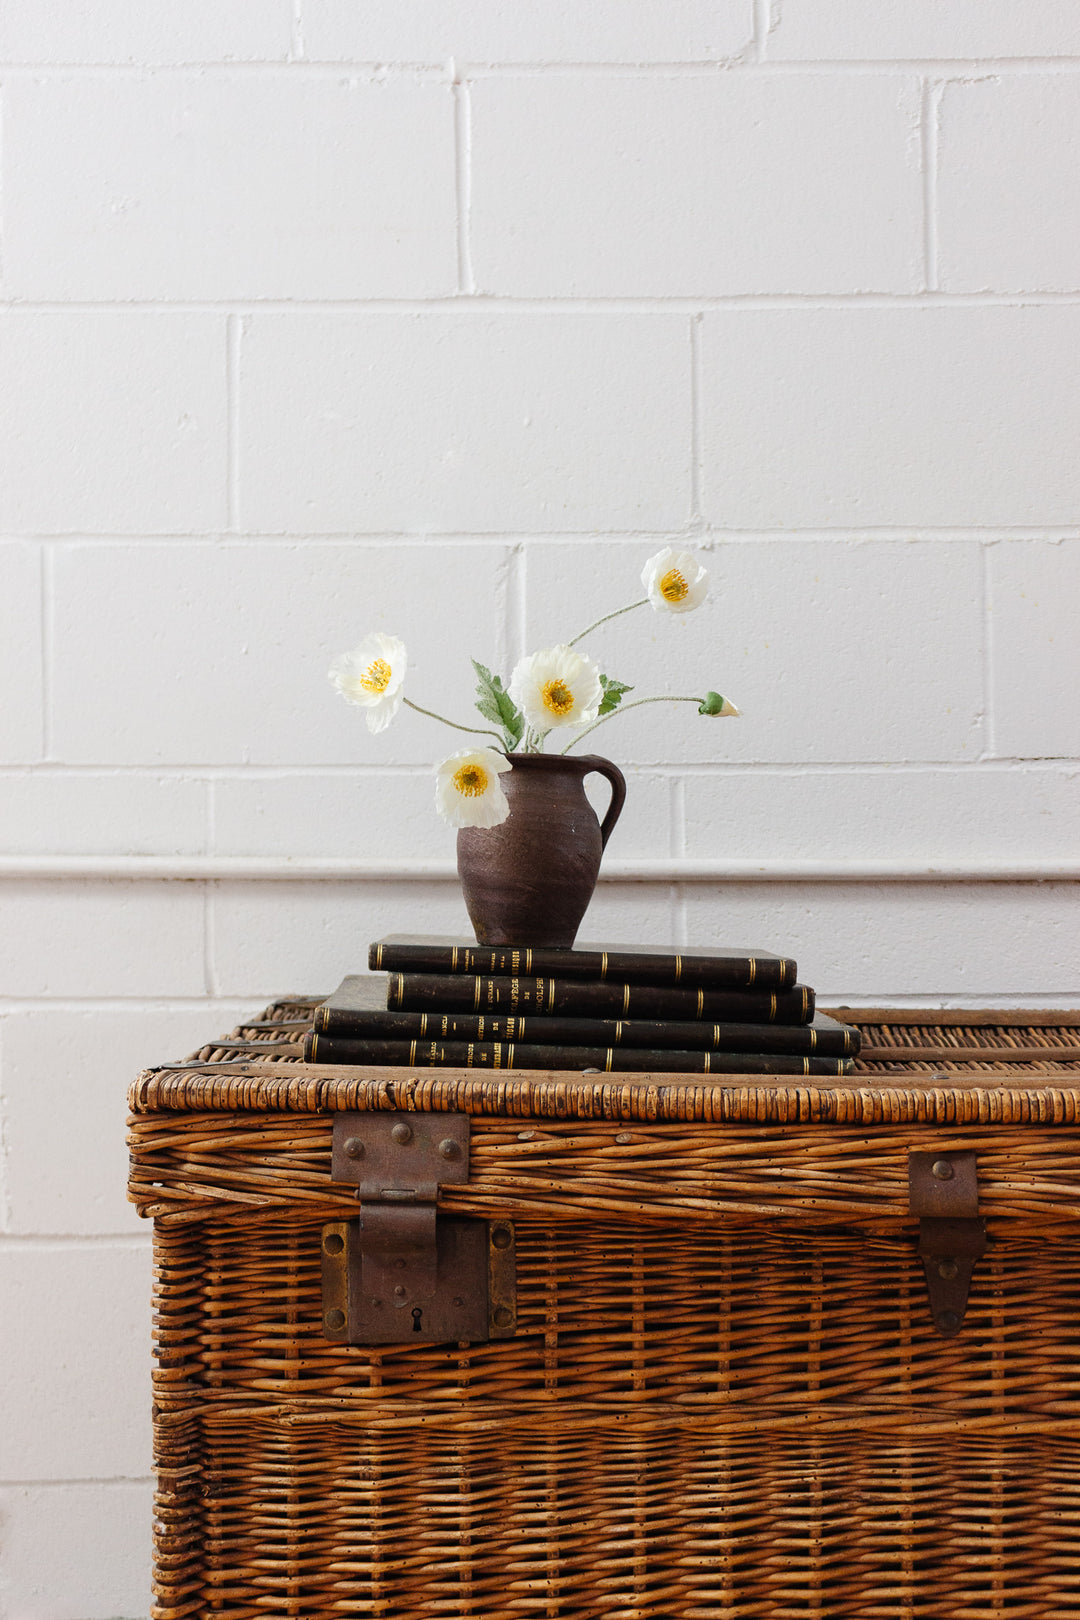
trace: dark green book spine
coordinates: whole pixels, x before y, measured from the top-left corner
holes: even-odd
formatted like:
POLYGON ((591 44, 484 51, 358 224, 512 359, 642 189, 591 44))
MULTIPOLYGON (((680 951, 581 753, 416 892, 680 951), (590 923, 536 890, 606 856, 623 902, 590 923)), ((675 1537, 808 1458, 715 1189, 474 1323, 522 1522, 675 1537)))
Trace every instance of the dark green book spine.
POLYGON ((320 1062, 365 1062, 364 1054, 354 1055, 352 1047, 373 1040, 408 1040, 426 1038, 455 1041, 510 1042, 546 1047, 615 1046, 638 1049, 708 1050, 841 1057, 857 1055, 861 1039, 859 1030, 833 1021, 819 1020, 820 1026, 691 1021, 636 1020, 459 1012, 374 1011, 338 1012, 328 1034, 322 1025, 315 1030, 320 1062))
POLYGON ((526 977, 512 978, 390 973, 386 1003, 390 1009, 417 1011, 464 1011, 529 1015, 595 1014, 611 1018, 736 1020, 751 1023, 808 1024, 814 1016, 814 992, 810 987, 798 985, 787 991, 753 993, 526 977))
POLYGON ((694 988, 765 991, 794 988, 797 977, 797 964, 793 959, 770 954, 695 955, 691 950, 686 953, 540 947, 499 947, 389 940, 374 942, 369 948, 368 966, 372 971, 417 972, 426 974, 506 977, 531 976, 598 980, 618 984, 626 982, 694 988))
POLYGON ((316 1034, 308 1036, 310 1051, 304 1054, 310 1062, 419 1067, 460 1067, 464 1068, 614 1072, 736 1073, 835 1076, 849 1073, 853 1065, 850 1059, 776 1054, 658 1050, 610 1047, 549 1047, 509 1042, 448 1042, 426 1039, 408 1041, 378 1040, 338 1042, 316 1034), (345 1043, 354 1055, 347 1058, 339 1052, 345 1043))

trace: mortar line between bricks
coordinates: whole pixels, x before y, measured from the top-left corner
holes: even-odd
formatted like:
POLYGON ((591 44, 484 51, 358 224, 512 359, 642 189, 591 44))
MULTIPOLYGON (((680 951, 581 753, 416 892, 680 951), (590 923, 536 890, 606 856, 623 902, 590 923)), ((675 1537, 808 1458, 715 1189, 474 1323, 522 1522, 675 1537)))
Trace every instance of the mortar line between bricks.
POLYGON ((702 483, 703 479, 701 429, 701 329, 703 317, 700 313, 691 316, 689 334, 690 354, 690 525, 693 530, 705 527, 702 512, 702 483))
MULTIPOLYGON (((119 779, 174 780, 201 783, 325 777, 351 779, 422 778, 431 772, 430 759, 401 762, 258 762, 242 765, 183 763, 51 763, 47 769, 6 764, 0 767, 0 782, 23 777, 57 781, 103 776, 119 779)), ((792 760, 684 761, 628 759, 632 767, 664 776, 783 772, 930 772, 953 771, 962 773, 1012 768, 1050 772, 1077 770, 1080 760, 1076 755, 1015 756, 997 755, 990 759, 919 759, 900 762, 890 759, 829 760, 792 760)), ((62 860, 72 853, 89 858, 115 859, 117 850, 68 852, 53 850, 50 855, 62 860)), ((210 852, 199 850, 175 851, 170 852, 190 861, 205 858, 210 852)), ((160 860, 162 851, 128 852, 126 858, 160 860)), ((0 854, 0 862, 40 852, 8 850, 0 854)), ((262 852, 253 858, 270 860, 276 856, 262 852)))
POLYGON ((983 639, 982 656, 984 727, 983 758, 996 759, 996 690, 994 676, 994 646, 993 601, 991 575, 992 549, 994 542, 985 542, 981 548, 981 572, 983 639))
POLYGON ((937 80, 926 78, 921 83, 921 139, 923 222, 924 280, 927 293, 939 292, 939 231, 938 208, 939 125, 941 101, 945 85, 937 80))
POLYGON ((453 86, 456 219, 457 236, 458 292, 463 295, 472 295, 476 291, 471 248, 472 140, 472 112, 469 86, 456 81, 453 86))
POLYGON ((303 30, 303 0, 293 0, 291 20, 290 61, 293 66, 304 62, 305 56, 303 30))
POLYGON ((711 295, 703 293, 523 297, 511 294, 480 292, 407 299, 306 299, 301 303, 277 297, 239 297, 217 300, 170 298, 103 299, 94 301, 0 300, 0 310, 8 320, 21 315, 81 315, 152 314, 164 319, 187 315, 292 316, 299 321, 335 316, 376 317, 413 316, 488 318, 492 316, 672 316, 747 311, 879 310, 1069 308, 1080 306, 1080 287, 1071 290, 1025 289, 985 292, 910 291, 894 292, 739 292, 711 295))
POLYGON ((38 544, 38 578, 39 586, 41 702, 41 741, 43 761, 53 763, 53 729, 52 710, 53 688, 52 670, 53 660, 53 606, 55 597, 54 584, 54 550, 46 544, 38 544))
MULTIPOLYGON (((675 523, 641 530, 546 530, 531 532, 507 527, 497 531, 395 531, 384 528, 368 531, 242 531, 234 535, 215 530, 149 534, 86 530, 44 533, 8 531, 4 539, 60 547, 98 548, 136 545, 141 553, 158 545, 172 550, 185 541, 193 548, 212 545, 217 549, 238 549, 263 545, 294 545, 298 543, 370 546, 389 541, 402 546, 451 548, 465 543, 484 548, 518 543, 539 547, 588 541, 612 547, 628 543, 648 544, 671 535, 675 523)), ((1055 542, 1080 538, 1080 524, 975 525, 943 528, 874 524, 829 528, 730 528, 705 522, 700 537, 727 544, 864 542, 869 540, 934 543, 998 539, 1042 540, 1055 542)))
MULTIPOLYGON (((746 61, 743 47, 729 55, 698 59, 644 62, 456 62, 456 74, 462 79, 516 78, 533 79, 568 77, 672 79, 691 77, 725 78, 730 74, 775 77, 833 74, 850 77, 918 72, 950 76, 1047 75, 1071 76, 1080 71, 1080 55, 1028 57, 909 57, 852 59, 809 58, 796 60, 746 61)), ((378 87, 388 82, 447 83, 446 61, 398 62, 320 59, 306 56, 300 60, 288 57, 250 61, 195 60, 169 63, 0 62, 0 74, 9 79, 165 79, 206 78, 353 79, 378 87)))
POLYGON ((226 460, 226 526, 230 533, 237 534, 241 532, 240 513, 240 465, 241 443, 240 435, 241 419, 240 374, 244 328, 244 316, 232 312, 226 319, 226 359, 225 374, 226 396, 225 446, 226 460))

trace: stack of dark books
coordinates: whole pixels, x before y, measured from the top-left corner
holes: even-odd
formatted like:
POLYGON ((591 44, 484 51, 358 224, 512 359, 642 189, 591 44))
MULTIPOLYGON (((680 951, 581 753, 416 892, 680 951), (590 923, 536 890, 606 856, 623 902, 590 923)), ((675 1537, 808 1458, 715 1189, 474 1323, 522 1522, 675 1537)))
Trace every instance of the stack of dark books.
POLYGON ((370 946, 368 975, 350 975, 317 1011, 303 1051, 306 1060, 317 1063, 619 1072, 754 1073, 833 1075, 848 1073, 859 1045, 859 1031, 815 1011, 814 990, 797 982, 796 961, 766 951, 696 948, 677 951, 641 946, 584 946, 571 949, 488 946, 428 936, 391 936, 370 946))

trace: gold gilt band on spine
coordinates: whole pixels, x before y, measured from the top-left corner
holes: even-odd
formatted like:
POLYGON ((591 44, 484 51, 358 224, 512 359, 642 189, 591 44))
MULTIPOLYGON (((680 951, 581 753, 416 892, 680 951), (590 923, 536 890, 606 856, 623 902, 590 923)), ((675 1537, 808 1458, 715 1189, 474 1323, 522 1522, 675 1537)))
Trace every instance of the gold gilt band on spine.
POLYGON ((383 957, 383 947, 381 943, 376 946, 376 968, 381 969, 383 957))
POLYGON ((711 1053, 707 1052, 704 1055, 704 1073, 711 1073, 711 1053))
POLYGON ((703 1014, 704 998, 704 990, 699 988, 697 995, 697 1011, 696 1016, 700 1018, 703 1014))
POLYGON ((313 1031, 311 1042, 311 1062, 318 1062, 317 1053, 317 1034, 313 1031))
POLYGON ((459 947, 455 946, 452 949, 452 957, 451 970, 456 973, 458 970, 459 947))
POLYGON ((817 1032, 812 1027, 810 1030, 810 1045, 811 1051, 816 1050, 817 1042, 817 1032))
POLYGON ((677 984, 681 980, 682 968, 682 960, 681 955, 677 954, 675 958, 675 979, 677 984))
POLYGON ((409 1055, 410 1063, 415 1064, 416 1060, 417 1042, 415 1039, 410 1042, 409 1055))
POLYGON ((403 977, 402 973, 390 974, 388 989, 388 1006, 395 1006, 400 1007, 403 994, 403 977))
POLYGON ((621 1020, 617 1020, 616 1025, 615 1038, 616 1044, 620 1044, 622 1040, 623 1030, 623 1024, 621 1020))
POLYGON ((777 999, 775 994, 770 994, 770 1021, 775 1021, 777 1009, 777 999))
POLYGON ((474 1011, 479 1009, 482 986, 482 980, 478 977, 475 981, 474 1011))
POLYGON ((802 1015, 805 1020, 809 1012, 808 993, 808 988, 804 986, 802 989, 802 1015))
POLYGON ((628 983, 624 985, 623 1014, 625 1015, 629 1013, 630 993, 630 985, 628 983))
POLYGON ((603 980, 607 978, 608 964, 608 953, 604 950, 601 954, 600 980, 603 980))
POLYGON ((804 1058, 804 1075, 809 1075, 811 1071, 810 1066, 810 1061, 808 1058, 804 1058))
POLYGON ((609 1048, 606 1051, 605 1072, 610 1072, 613 1064, 613 1050, 609 1048))
POLYGON ((749 960, 749 968, 748 987, 752 987, 754 983, 756 974, 757 963, 755 958, 751 957, 749 960))

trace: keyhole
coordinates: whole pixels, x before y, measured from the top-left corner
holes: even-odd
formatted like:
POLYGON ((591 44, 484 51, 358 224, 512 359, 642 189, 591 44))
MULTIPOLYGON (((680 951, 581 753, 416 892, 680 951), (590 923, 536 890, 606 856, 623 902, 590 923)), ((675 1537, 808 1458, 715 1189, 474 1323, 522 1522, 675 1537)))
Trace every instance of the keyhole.
POLYGON ((421 1330, 421 1324, 422 1308, 417 1307, 412 1309, 413 1327, 413 1331, 418 1334, 421 1330))

